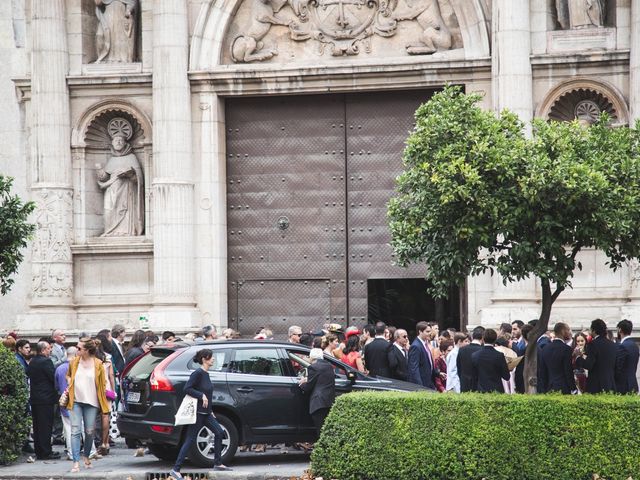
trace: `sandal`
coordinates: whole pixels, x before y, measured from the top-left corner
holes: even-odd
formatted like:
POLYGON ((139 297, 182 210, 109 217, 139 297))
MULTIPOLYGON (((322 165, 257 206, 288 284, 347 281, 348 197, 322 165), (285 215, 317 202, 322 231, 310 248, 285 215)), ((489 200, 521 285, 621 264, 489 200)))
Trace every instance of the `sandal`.
POLYGON ((91 460, 87 458, 84 458, 84 464, 86 469, 90 469, 93 468, 91 460))
POLYGON ((80 468, 79 463, 75 463, 70 471, 70 473, 78 473, 80 472, 80 468))

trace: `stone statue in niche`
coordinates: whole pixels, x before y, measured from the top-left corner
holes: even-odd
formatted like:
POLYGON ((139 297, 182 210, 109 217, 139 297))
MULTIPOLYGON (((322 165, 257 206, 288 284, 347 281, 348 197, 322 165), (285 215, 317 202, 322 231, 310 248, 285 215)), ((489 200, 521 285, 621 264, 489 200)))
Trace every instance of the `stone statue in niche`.
POLYGON ((320 55, 324 52, 325 47, 329 47, 332 56, 359 55, 362 44, 370 53, 372 36, 391 37, 397 33, 398 23, 402 21, 415 21, 422 32, 414 42, 406 46, 406 53, 413 55, 427 55, 452 48, 455 40, 442 15, 440 2, 450 7, 449 0, 251 0, 250 26, 239 26, 241 33, 231 41, 231 59, 237 63, 243 63, 269 60, 278 53, 275 47, 265 47, 263 40, 274 26, 288 27, 290 39, 299 42, 314 40, 318 41, 320 55))
POLYGON ((103 169, 101 165, 96 165, 99 186, 104 192, 104 237, 113 236, 138 236, 144 233, 144 187, 142 170, 137 158, 128 142, 132 135, 133 131, 131 124, 123 118, 114 118, 109 122, 107 130, 112 140, 112 155, 103 169))
POLYGON ((447 50, 451 48, 452 44, 452 35, 445 23, 442 17, 440 7, 437 0, 418 0, 414 2, 410 0, 406 0, 406 8, 397 8, 391 17, 398 21, 409 20, 416 20, 423 31, 419 38, 419 43, 410 44, 406 46, 407 52, 411 55, 417 55, 432 54, 440 50, 447 50))
POLYGON ((98 19, 98 26, 96 36, 96 47, 98 54, 96 63, 130 63, 136 61, 135 55, 138 7, 138 0, 95 0, 96 6, 96 15, 98 19))
POLYGON ((606 0, 556 0, 556 6, 558 21, 562 29, 580 29, 602 27, 604 24, 604 20, 606 8, 606 0))

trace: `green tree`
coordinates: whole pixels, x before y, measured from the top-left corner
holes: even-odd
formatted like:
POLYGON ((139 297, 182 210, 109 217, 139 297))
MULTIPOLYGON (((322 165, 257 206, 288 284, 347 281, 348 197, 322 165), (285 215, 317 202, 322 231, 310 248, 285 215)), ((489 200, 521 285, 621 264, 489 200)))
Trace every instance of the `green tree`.
POLYGON ((532 139, 523 134, 523 125, 513 113, 504 110, 500 115, 477 107, 480 96, 476 94, 464 95, 458 87, 448 87, 417 110, 415 130, 408 139, 404 155, 405 172, 397 179, 397 196, 390 201, 388 212, 393 248, 400 264, 425 263, 432 295, 443 297, 451 284, 462 284, 467 277, 488 272, 500 274, 505 284, 533 276, 539 280, 542 293, 540 319, 530 335, 525 361, 525 378, 528 392, 536 392, 536 340, 547 330, 553 303, 566 288, 570 288, 574 270, 582 267, 575 257, 584 248, 596 248, 607 254, 609 267, 615 269, 640 254, 640 136, 637 128, 609 128, 605 117, 589 128, 580 124, 534 121, 532 139))
POLYGON ((19 265, 23 259, 22 249, 27 246, 27 240, 36 226, 28 222, 28 217, 35 207, 35 204, 31 202, 23 203, 19 197, 11 194, 12 178, 0 175, 0 294, 5 295, 10 289, 14 281, 11 277, 17 270, 19 265))
POLYGON ((8 464, 16 460, 27 437, 31 423, 31 418, 27 411, 29 396, 25 373, 22 367, 18 362, 14 354, 0 343, 0 465, 8 464))

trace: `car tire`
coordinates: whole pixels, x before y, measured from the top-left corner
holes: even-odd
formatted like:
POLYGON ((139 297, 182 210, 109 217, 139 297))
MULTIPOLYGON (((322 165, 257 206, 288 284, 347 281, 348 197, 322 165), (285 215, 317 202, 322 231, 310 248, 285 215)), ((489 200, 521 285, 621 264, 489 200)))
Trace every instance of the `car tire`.
MULTIPOLYGON (((193 464, 199 467, 214 467, 213 440, 213 433, 204 426, 197 434, 197 438, 190 449, 189 458, 193 464)), ((238 430, 233 421, 224 415, 220 414, 216 414, 216 418, 227 434, 227 438, 223 440, 221 460, 223 464, 229 463, 234 457, 238 447, 239 437, 238 430)))
POLYGON ((179 453, 180 446, 169 445, 149 443, 148 447, 151 453, 159 459, 162 460, 173 462, 176 460, 179 453))

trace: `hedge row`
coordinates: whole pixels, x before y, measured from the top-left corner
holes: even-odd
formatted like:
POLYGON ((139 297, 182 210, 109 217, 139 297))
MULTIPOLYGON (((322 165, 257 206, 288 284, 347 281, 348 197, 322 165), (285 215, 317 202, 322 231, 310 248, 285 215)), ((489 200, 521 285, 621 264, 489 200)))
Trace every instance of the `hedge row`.
POLYGON ((12 462, 17 459, 31 426, 31 419, 26 410, 28 402, 28 389, 23 369, 16 359, 14 354, 0 344, 0 465, 12 462))
POLYGON ((595 474, 608 480, 640 479, 640 398, 635 396, 593 395, 571 396, 549 395, 527 396, 523 395, 394 393, 355 393, 339 397, 331 410, 312 455, 312 470, 315 475, 338 480, 398 480, 435 479, 452 480, 591 480, 595 474))

